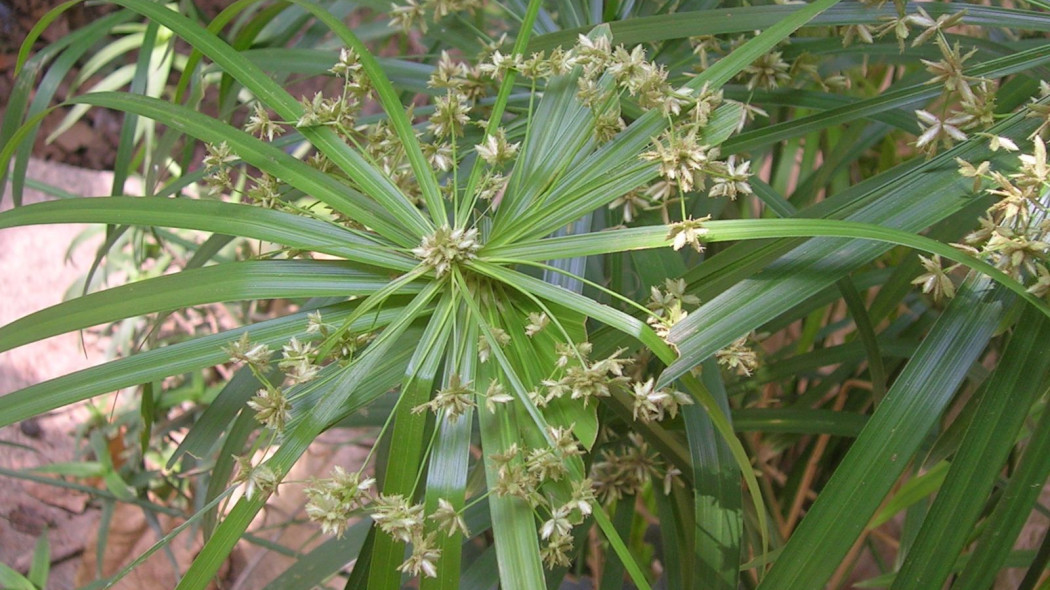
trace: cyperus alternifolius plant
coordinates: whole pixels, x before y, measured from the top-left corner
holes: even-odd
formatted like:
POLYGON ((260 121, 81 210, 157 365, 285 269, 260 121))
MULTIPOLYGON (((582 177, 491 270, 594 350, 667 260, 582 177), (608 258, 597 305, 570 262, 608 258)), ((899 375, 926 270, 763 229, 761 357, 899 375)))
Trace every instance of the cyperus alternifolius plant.
MULTIPOLYGON (((60 77, 108 31, 131 32, 142 52, 122 62, 126 39, 83 66, 110 77, 70 102, 124 112, 119 178, 139 173, 144 194, 55 201, 1 213, 0 227, 37 223, 109 223, 113 242, 130 226, 148 226, 142 240, 178 240, 196 251, 179 272, 89 294, 0 327, 0 350, 111 321, 216 303, 281 301, 293 311, 266 315, 244 305, 246 324, 174 342, 144 336, 141 353, 13 393, 0 402, 4 424, 121 388, 142 387, 135 444, 144 474, 159 473, 208 541, 179 583, 182 590, 205 587, 268 500, 294 489, 325 540, 288 568, 287 578, 359 588, 557 587, 566 576, 600 578, 601 587, 638 586, 804 589, 849 584, 854 562, 867 559, 893 588, 990 586, 989 575, 1024 558, 1038 572, 1042 553, 1008 555, 1047 471, 1037 452, 1050 436, 1046 415, 1047 171, 1048 88, 1039 74, 1050 60, 1042 4, 1023 9, 941 3, 817 2, 703 7, 694 3, 413 1, 352 14, 347 3, 234 4, 205 26, 172 7, 141 0, 116 0, 119 10, 33 56, 19 57, 19 81, 0 132, 0 159, 19 199, 31 139, 60 77), (291 467, 323 431, 357 427, 369 444, 364 461, 292 481, 291 467), (212 385, 206 410, 170 401, 186 375, 216 366, 232 379, 212 385), (937 493, 926 510, 911 510, 896 483, 937 493), (916 533, 906 544, 879 527, 899 512, 916 533), (149 454, 157 439, 177 440, 179 447, 149 454), (149 78, 159 63, 174 77, 149 78)), ((149 508, 160 502, 159 488, 138 475, 134 498, 149 508)))

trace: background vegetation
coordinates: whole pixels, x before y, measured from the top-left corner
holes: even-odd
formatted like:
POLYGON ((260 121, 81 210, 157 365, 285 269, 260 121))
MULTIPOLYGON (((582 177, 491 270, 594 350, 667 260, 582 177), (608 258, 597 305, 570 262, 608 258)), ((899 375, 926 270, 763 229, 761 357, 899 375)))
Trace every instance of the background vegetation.
MULTIPOLYGON (((1021 588, 1036 588, 1050 559, 1050 545, 1013 550, 1029 516, 1047 513, 1039 497, 1049 473, 1047 396, 1050 358, 1046 132, 1050 125, 1050 16, 1044 3, 913 3, 519 2, 429 0, 401 5, 240 0, 208 20, 192 4, 118 0, 105 16, 34 52, 34 40, 69 3, 46 15, 24 44, 0 136, 0 162, 17 205, 38 123, 54 108, 69 108, 65 128, 91 108, 113 109, 123 118, 112 196, 34 204, 0 214, 0 228, 39 223, 105 223, 97 266, 122 265, 127 284, 103 287, 90 275, 83 295, 0 328, 2 351, 61 333, 143 316, 120 333, 134 354, 8 395, 0 403, 0 423, 7 424, 116 390, 136 388, 136 407, 99 425, 120 421, 130 459, 114 465, 100 448, 91 475, 102 478, 101 498, 187 516, 153 551, 187 529, 201 530, 207 541, 178 588, 205 588, 271 497, 291 485, 307 490, 306 513, 330 538, 310 547, 269 547, 299 557, 273 587, 335 583, 350 588, 542 588, 588 577, 603 588, 818 588, 822 587, 989 588, 1005 569, 1021 568, 1021 588), (366 460, 302 482, 284 480, 292 466, 323 431, 358 428, 372 440, 366 460), (218 314, 215 333, 178 333, 167 319, 183 313, 218 314), (78 72, 63 106, 51 105, 74 66, 78 72), (142 179, 142 194, 123 193, 132 175, 142 179)), ((4 584, 40 588, 47 573, 6 570, 4 584)))

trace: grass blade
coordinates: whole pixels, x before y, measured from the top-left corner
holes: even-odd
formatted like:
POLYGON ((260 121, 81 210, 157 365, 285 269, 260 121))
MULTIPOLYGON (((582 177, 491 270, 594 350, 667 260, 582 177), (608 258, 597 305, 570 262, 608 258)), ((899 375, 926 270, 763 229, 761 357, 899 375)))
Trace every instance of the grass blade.
POLYGON ((1050 474, 1050 454, 1043 451, 1050 446, 1050 412, 1044 410, 1033 430, 1026 449, 995 507, 989 515, 969 561, 957 579, 955 586, 958 590, 982 590, 991 586, 998 572, 1006 563, 1011 547, 1009 543, 998 542, 1002 539, 1015 539, 1020 533, 1050 474))
MULTIPOLYGON (((742 496, 740 484, 741 473, 730 449, 707 414, 696 405, 682 407, 683 418, 693 466, 695 525, 693 532, 695 553, 693 582, 712 589, 735 590, 738 586, 743 526, 742 496)), ((704 364, 702 379, 725 415, 729 415, 728 400, 717 364, 710 360, 704 364)))
POLYGON ((201 140, 216 145, 226 142, 237 155, 246 162, 278 178, 283 182, 326 203, 333 208, 371 227, 384 236, 406 247, 417 245, 417 241, 406 234, 403 225, 375 202, 335 179, 292 157, 273 145, 267 144, 240 130, 221 123, 192 109, 147 97, 121 93, 94 93, 74 98, 74 102, 133 112, 160 122, 201 140))

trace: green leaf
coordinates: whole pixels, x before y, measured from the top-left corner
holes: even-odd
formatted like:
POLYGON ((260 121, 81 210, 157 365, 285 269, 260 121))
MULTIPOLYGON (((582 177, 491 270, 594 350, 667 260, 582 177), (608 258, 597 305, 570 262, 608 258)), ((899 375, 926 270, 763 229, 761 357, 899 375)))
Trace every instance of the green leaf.
MULTIPOLYGON (((0 351, 66 332, 149 313, 174 310, 209 303, 255 299, 362 295, 375 292, 389 283, 389 278, 383 274, 361 270, 349 263, 325 261, 268 260, 241 262, 189 270, 173 275, 166 275, 94 293, 41 310, 0 328, 0 351)), ((407 286, 399 291, 403 293, 418 291, 416 287, 407 286)))
POLYGON ((982 590, 991 586, 999 570, 1007 561, 1011 544, 1001 540, 1018 538, 1050 474, 1050 454, 1044 451, 1050 447, 1050 412, 1044 409, 1016 469, 1011 476, 999 500, 989 515, 977 541, 972 557, 957 579, 958 590, 982 590))
POLYGON ((0 563, 0 587, 12 590, 39 590, 28 579, 7 565, 0 563))
POLYGON ((57 462, 32 468, 31 471, 39 473, 50 473, 67 476, 80 478, 101 477, 105 475, 107 471, 106 465, 98 461, 82 461, 80 462, 57 462))
POLYGON ((30 582, 37 588, 42 590, 46 588, 50 572, 51 562, 51 555, 50 546, 48 538, 48 531, 45 527, 45 530, 37 540, 33 553, 31 564, 27 577, 30 582))
MULTIPOLYGON (((451 419, 446 413, 440 416, 434 445, 428 465, 425 496, 425 511, 429 514, 438 508, 438 499, 445 499, 458 511, 462 511, 465 503, 473 428, 473 410, 469 408, 460 416, 451 419)), ((436 579, 424 577, 420 583, 421 590, 457 590, 460 586, 463 539, 458 535, 449 535, 440 530, 438 536, 441 553, 437 566, 438 575, 436 579)), ((448 386, 449 376, 453 373, 458 374, 461 383, 474 382, 477 359, 476 344, 478 340, 477 330, 469 330, 457 344, 455 353, 461 358, 457 367, 454 356, 446 356, 445 386, 448 386)))
MULTIPOLYGON (((502 79, 485 128, 485 136, 494 135, 500 125, 512 91, 514 87, 517 74, 516 70, 512 68, 503 75, 502 79)), ((480 158, 474 158, 463 194, 466 195, 465 204, 456 204, 460 207, 455 213, 455 223, 457 227, 465 226, 477 199, 477 184, 480 178, 484 160, 480 158)), ((516 38, 512 50, 512 55, 524 56, 527 42, 533 31, 533 27, 540 12, 541 0, 529 0, 516 38)))
POLYGON ((0 228, 49 223, 97 223, 159 226, 191 229, 264 240, 294 248, 325 253, 350 260, 394 270, 407 271, 415 267, 419 261, 397 254, 369 239, 335 224, 316 219, 258 207, 217 201, 128 197, 99 197, 97 198, 43 202, 0 213, 0 228))
POLYGON ((947 406, 971 363, 975 361, 994 332, 1008 302, 1002 288, 989 288, 987 280, 977 280, 963 286, 893 385, 786 545, 759 588, 804 589, 823 587, 862 531, 947 406))
POLYGON ((902 512, 919 502, 931 497, 940 489, 948 473, 949 463, 945 462, 940 462, 918 476, 910 478, 898 489, 896 494, 878 512, 868 525, 868 529, 874 529, 884 524, 902 512))
MULTIPOLYGON (((230 359, 223 349, 248 332, 253 342, 279 346, 293 337, 307 339, 307 312, 303 312, 147 351, 37 384, 6 395, 0 411, 0 425, 8 425, 42 413, 98 395, 218 364, 230 359)), ((359 330, 385 326, 401 313, 401 306, 392 306, 369 318, 359 318, 350 329, 359 330)), ((338 321, 345 319, 357 308, 356 302, 321 309, 326 318, 338 321)), ((191 432, 186 438, 190 439, 195 435, 191 432)))
MULTIPOLYGON (((539 551, 537 531, 532 509, 524 500, 516 497, 493 494, 488 501, 496 550, 500 584, 504 590, 532 590, 546 587, 539 551)), ((482 445, 485 450, 483 457, 489 490, 497 485, 499 466, 491 459, 492 455, 506 452, 517 440, 517 423, 516 408, 507 404, 499 404, 494 413, 483 410, 478 412, 480 424, 482 445)), ((488 381, 487 371, 479 371, 479 378, 483 383, 488 381)))
POLYGON ((894 590, 940 587, 948 577, 956 560, 970 539, 964 532, 973 529, 998 478, 1031 407, 1046 390, 1048 369, 1046 344, 1050 339, 1050 320, 1027 308, 1018 321, 1015 331, 982 395, 973 421, 951 463, 951 467, 893 584, 894 590))
MULTIPOLYGON (((610 23, 614 42, 630 45, 706 35, 745 33, 770 27, 802 10, 799 6, 769 4, 757 6, 738 6, 714 9, 683 11, 667 14, 632 18, 610 23)), ((1043 31, 1050 30, 1050 18, 1043 12, 1002 7, 967 4, 963 6, 937 3, 922 7, 933 17, 965 11, 965 22, 970 25, 1017 28, 1026 30, 1043 31)), ((865 4, 846 3, 829 8, 823 13, 806 20, 807 25, 826 26, 860 24, 880 24, 884 19, 898 16, 893 6, 888 6, 878 9, 865 4)), ((574 42, 578 35, 587 32, 584 26, 538 36, 529 45, 529 51, 547 50, 574 42)), ((915 5, 910 4, 903 7, 905 14, 917 14, 915 5)))
MULTIPOLYGON (((731 450, 708 415, 697 404, 681 408, 693 467, 693 490, 695 515, 694 542, 695 550, 694 581, 707 588, 734 590, 738 587, 739 569, 743 528, 742 492, 740 485, 741 473, 731 450)), ((729 416, 729 404, 718 366, 713 360, 705 361, 702 379, 725 415, 729 416)))
POLYGON ((498 235, 506 224, 516 222, 541 195, 542 191, 572 169, 593 142, 592 135, 593 113, 576 99, 579 70, 569 74, 556 77, 549 81, 534 112, 530 113, 526 137, 511 174, 511 181, 495 214, 492 234, 498 235))
MULTIPOLYGON (((635 504, 637 499, 635 495, 627 495, 617 501, 612 519, 614 529, 620 538, 630 538, 631 526, 635 516, 635 504)), ((624 586, 624 566, 619 559, 606 559, 601 577, 601 584, 597 590, 621 590, 624 586)))
MULTIPOLYGON (((380 489, 384 495, 400 495, 410 502, 414 499, 424 451, 424 438, 427 428, 428 413, 415 411, 417 407, 427 402, 430 398, 436 374, 441 364, 452 330, 451 319, 454 306, 453 298, 447 294, 438 304, 404 372, 400 395, 394 411, 394 424, 391 436, 389 457, 380 489)), ((385 533, 377 533, 373 548, 368 586, 369 590, 396 590, 400 587, 402 574, 397 569, 404 560, 405 544, 385 533)))
POLYGON ((265 143, 246 133, 189 108, 147 97, 121 93, 99 92, 72 98, 70 103, 87 104, 136 113, 155 120, 208 143, 218 145, 225 141, 234 153, 246 162, 270 174, 285 183, 327 204, 337 211, 344 213, 376 230, 380 234, 406 247, 418 245, 418 241, 406 233, 400 219, 393 216, 372 200, 337 180, 334 176, 325 174, 294 158, 275 146, 265 143))
POLYGON ((834 436, 857 437, 867 422, 867 416, 854 413, 820 409, 795 408, 734 409, 732 416, 734 429, 740 432, 754 431, 770 433, 813 434, 829 434, 834 436))

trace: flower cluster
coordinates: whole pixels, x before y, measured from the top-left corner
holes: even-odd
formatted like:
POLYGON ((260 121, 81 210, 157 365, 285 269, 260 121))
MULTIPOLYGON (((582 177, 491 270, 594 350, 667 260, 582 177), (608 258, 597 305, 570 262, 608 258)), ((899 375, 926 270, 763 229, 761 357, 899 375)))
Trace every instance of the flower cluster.
MULTIPOLYGON (((654 314, 647 318, 647 322, 662 338, 666 338, 671 327, 688 315, 685 305, 694 306, 699 305, 700 301, 697 297, 685 292, 687 286, 684 279, 665 279, 665 291, 655 286, 651 287, 650 301, 647 306, 654 314)), ((674 240, 684 234, 680 231, 674 234, 674 240)))
POLYGON ((243 363, 264 386, 246 404, 254 412, 257 421, 277 434, 282 433, 291 417, 292 401, 282 387, 285 383, 290 387, 311 382, 317 378, 326 362, 347 362, 357 349, 366 345, 376 335, 372 332, 356 333, 345 330, 335 330, 323 321, 319 311, 308 314, 307 335, 319 334, 324 341, 320 349, 311 341, 293 337, 281 346, 281 355, 276 364, 282 375, 280 379, 273 381, 272 360, 275 351, 267 344, 252 342, 247 332, 223 349, 229 356, 232 362, 243 363))
POLYGON ((568 355, 562 356, 564 370, 562 377, 541 381, 547 393, 542 396, 543 406, 551 401, 566 396, 574 400, 582 400, 585 407, 593 399, 611 396, 611 388, 627 383, 628 379, 624 374, 624 366, 631 361, 619 356, 624 350, 619 350, 606 358, 591 362, 587 359, 583 349, 579 349, 579 354, 574 358, 568 355))
POLYGON ((254 465, 250 456, 234 456, 239 471, 232 481, 234 485, 243 485, 245 496, 250 499, 257 493, 267 495, 276 491, 279 481, 277 474, 265 463, 254 465))
POLYGON ((678 468, 665 466, 646 440, 639 434, 633 432, 627 435, 626 444, 611 445, 602 449, 599 459, 592 465, 591 474, 596 493, 605 503, 638 494, 653 477, 663 481, 664 493, 669 495, 672 485, 680 474, 678 468))
POLYGON ((444 414, 447 419, 454 420, 475 406, 474 398, 475 394, 469 383, 462 383, 458 374, 452 374, 449 378, 449 385, 439 390, 430 401, 413 408, 413 413, 419 413, 429 410, 436 414, 444 410, 444 414))
POLYGON ((655 389, 653 377, 643 383, 639 382, 633 383, 633 419, 646 423, 656 422, 664 420, 665 414, 673 418, 677 415, 680 405, 690 405, 694 403, 691 397, 682 392, 668 388, 655 389))
POLYGON ((453 229, 446 225, 436 229, 434 233, 425 237, 419 247, 413 249, 412 253, 418 257, 426 265, 434 269, 438 277, 443 276, 456 266, 464 262, 474 259, 481 245, 478 239, 478 232, 477 228, 465 229, 461 228, 453 229))
POLYGON ((248 366, 255 372, 260 374, 266 372, 269 368, 269 363, 273 353, 269 346, 265 344, 255 344, 250 341, 250 337, 248 333, 244 332, 239 339, 222 350, 228 354, 232 361, 244 363, 248 366))
POLYGON ((341 467, 337 466, 333 468, 330 478, 314 480, 305 490, 308 500, 305 513, 311 520, 320 523, 323 533, 341 536, 345 531, 349 520, 357 510, 367 504, 371 499, 370 491, 375 485, 375 478, 362 478, 361 473, 348 473, 341 467))
POLYGON ((719 364, 731 370, 734 370, 738 375, 749 376, 758 367, 758 359, 757 354, 746 344, 751 335, 746 335, 737 339, 728 347, 720 350, 716 352, 716 358, 719 364))
POLYGON ((701 253, 703 252, 702 240, 707 231, 703 226, 704 222, 710 220, 710 216, 705 216, 698 219, 688 218, 671 225, 667 238, 672 240, 673 247, 676 251, 681 249, 686 245, 690 245, 696 252, 701 253))
POLYGON ((255 412, 255 417, 258 422, 276 432, 282 432, 291 416, 291 405, 287 398, 281 390, 271 386, 258 390, 255 396, 248 402, 248 406, 255 412))
MULTIPOLYGON (((1015 171, 1009 174, 993 169, 988 161, 975 165, 959 159, 960 175, 974 178, 977 189, 988 183, 986 192, 998 199, 986 210, 978 229, 967 235, 959 247, 970 254, 983 258, 1015 279, 1027 285, 1030 292, 1039 297, 1050 296, 1050 220, 1046 217, 1050 204, 1050 170, 1045 142, 1039 135, 1032 135, 1031 153, 1019 154, 1015 171)), ((952 296, 954 291, 947 273, 953 269, 941 270, 939 257, 922 263, 927 272, 913 281, 936 298, 952 296)), ((993 137, 993 141, 1003 144, 1009 142, 1007 149, 1017 147, 1010 139, 993 137)))
POLYGON ((555 507, 548 507, 550 516, 540 527, 540 537, 544 544, 541 548, 541 557, 545 566, 550 569, 569 566, 571 562, 569 558, 573 550, 572 529, 582 523, 592 512, 592 505, 596 500, 591 480, 584 479, 573 484, 570 498, 566 502, 555 507))
POLYGON ((427 516, 423 504, 413 504, 401 494, 371 494, 376 482, 373 478, 363 478, 360 473, 348 473, 337 465, 328 479, 315 480, 304 490, 309 500, 305 511, 311 520, 320 524, 324 534, 340 536, 345 532, 349 521, 360 509, 366 509, 379 529, 397 541, 412 544, 412 553, 397 569, 412 576, 436 577, 441 552, 438 546, 438 533, 443 532, 449 536, 460 534, 468 536, 469 532, 461 514, 447 498, 439 498, 437 508, 427 516), (437 530, 428 531, 427 520, 435 522, 437 530))
POLYGON ((571 531, 590 515, 595 497, 591 480, 585 479, 572 481, 567 499, 558 500, 564 497, 565 486, 558 486, 562 493, 542 493, 541 488, 549 482, 560 482, 568 476, 567 460, 582 453, 574 437, 571 426, 563 428, 550 428, 549 435, 554 442, 552 446, 528 449, 515 443, 503 452, 489 456, 496 466, 497 480, 491 487, 495 495, 517 497, 527 502, 540 515, 541 524, 538 532, 543 545, 540 553, 547 568, 568 565, 573 546, 571 531))
MULTIPOLYGON (((489 360, 492 351, 489 338, 483 334, 478 340, 478 351, 479 361, 484 363, 489 360)), ((496 343, 500 348, 504 347, 511 341, 511 337, 504 329, 497 327, 491 327, 492 336, 496 343)))
POLYGON ((414 29, 425 33, 429 23, 435 23, 451 15, 462 13, 469 17, 483 7, 483 3, 478 0, 419 0, 405 0, 403 4, 395 3, 391 5, 391 27, 400 27, 406 34, 414 29))

